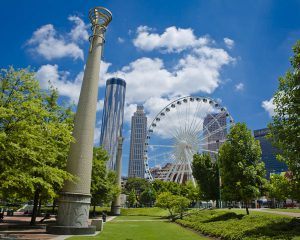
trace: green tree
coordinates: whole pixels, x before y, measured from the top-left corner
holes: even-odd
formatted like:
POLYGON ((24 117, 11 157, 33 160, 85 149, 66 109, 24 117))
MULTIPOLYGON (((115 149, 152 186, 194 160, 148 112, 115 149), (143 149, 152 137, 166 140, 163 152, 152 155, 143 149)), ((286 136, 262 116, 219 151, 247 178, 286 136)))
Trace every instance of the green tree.
POLYGON ((192 167, 192 169, 193 175, 197 182, 200 189, 201 195, 201 199, 207 201, 211 200, 216 201, 219 197, 219 171, 218 166, 216 162, 212 160, 210 155, 205 153, 203 154, 195 154, 193 158, 192 167))
POLYGON ((158 194, 164 192, 169 192, 175 195, 181 195, 182 189, 182 185, 178 183, 170 181, 164 181, 156 179, 156 180, 153 181, 152 185, 154 189, 158 194))
POLYGON ((265 175, 265 169, 264 164, 261 160, 261 149, 258 141, 252 136, 251 131, 247 129, 246 124, 238 123, 232 127, 227 137, 227 141, 220 147, 218 160, 219 162, 222 184, 222 194, 224 198, 228 200, 243 201, 246 205, 246 211, 249 215, 248 205, 250 201, 260 195, 260 189, 266 184, 265 175))
POLYGON ((141 194, 140 199, 140 203, 143 205, 150 207, 152 207, 152 206, 154 203, 156 199, 156 194, 155 190, 151 187, 148 187, 148 188, 144 190, 141 194))
MULTIPOLYGON (((292 68, 288 70, 284 77, 279 77, 279 86, 277 92, 275 93, 273 102, 275 107, 274 111, 273 122, 269 125, 270 131, 270 137, 276 147, 281 150, 278 159, 287 163, 289 169, 292 173, 292 182, 296 192, 300 192, 300 137, 300 85, 300 41, 298 41, 293 48, 294 55, 291 59, 292 68)), ((298 200, 300 200, 300 193, 298 196, 298 200)))
POLYGON ((180 195, 185 197, 189 199, 193 205, 194 204, 199 200, 200 200, 200 191, 198 186, 194 186, 193 182, 192 181, 188 181, 183 184, 181 184, 181 190, 180 195))
POLYGON ((182 196, 173 195, 172 193, 168 192, 164 192, 160 194, 159 194, 157 198, 155 206, 158 207, 165 209, 167 209, 169 212, 169 216, 172 221, 175 221, 176 217, 176 214, 180 214, 179 215, 182 220, 183 214, 187 209, 190 203, 190 200, 182 196))
POLYGON ((136 197, 136 193, 134 189, 132 189, 129 194, 128 197, 128 201, 129 207, 133 207, 135 206, 137 202, 136 197))
POLYGON ((70 109, 57 105, 58 96, 57 91, 52 88, 46 92, 41 91, 39 84, 35 77, 34 73, 27 69, 18 70, 10 69, 1 71, 0 78, 0 186, 0 190, 4 197, 14 196, 20 198, 34 199, 34 205, 31 224, 35 224, 38 203, 41 196, 45 199, 54 198, 66 179, 71 180, 72 176, 65 171, 65 167, 67 155, 70 143, 73 139, 71 134, 73 127, 73 115, 70 109))
POLYGON ((125 185, 125 189, 124 189, 126 194, 130 194, 133 189, 136 195, 136 200, 138 204, 142 204, 140 203, 140 199, 142 192, 143 192, 148 188, 149 188, 151 184, 145 179, 141 178, 128 178, 128 179, 125 185))
MULTIPOLYGON (((277 174, 272 174, 270 178, 269 189, 269 197, 275 200, 275 199, 278 201, 284 201, 289 197, 291 196, 291 184, 289 180, 284 176, 277 174)), ((275 201, 273 201, 273 207, 275 207, 275 201)))
POLYGON ((93 152, 93 163, 92 172, 91 195, 92 193, 91 203, 93 207, 93 215, 95 216, 96 205, 107 203, 111 202, 114 197, 119 194, 120 190, 116 184, 116 176, 115 172, 111 171, 107 171, 106 164, 109 158, 106 151, 101 147, 94 147, 93 152))

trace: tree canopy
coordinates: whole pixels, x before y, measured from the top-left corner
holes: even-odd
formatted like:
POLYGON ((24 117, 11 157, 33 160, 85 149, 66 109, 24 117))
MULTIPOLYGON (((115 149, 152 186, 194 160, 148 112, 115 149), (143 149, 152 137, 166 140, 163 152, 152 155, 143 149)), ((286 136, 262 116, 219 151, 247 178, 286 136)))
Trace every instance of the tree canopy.
POLYGON ((261 149, 258 141, 252 136, 251 131, 247 129, 246 124, 242 123, 238 123, 232 127, 227 137, 227 141, 220 147, 218 158, 221 176, 222 188, 222 196, 227 200, 244 201, 246 204, 246 208, 247 214, 249 214, 248 207, 248 203, 260 195, 260 191, 266 183, 265 174, 265 169, 264 164, 261 160, 261 149))
MULTIPOLYGON (((7 70, 2 70, 0 76, 0 180, 1 186, 0 190, 3 196, 12 196, 30 199, 35 195, 35 208, 36 206, 36 201, 41 197, 48 199, 55 197, 57 192, 62 186, 66 179, 72 180, 72 176, 65 171, 65 166, 70 142, 74 140, 71 134, 73 127, 73 114, 70 108, 61 107, 58 103, 58 94, 56 90, 51 87, 47 92, 40 89, 39 83, 35 78, 35 74, 28 69, 15 70, 11 68, 7 70)), ((34 225, 34 218, 32 222, 34 225)))
POLYGON ((209 200, 217 200, 219 197, 219 172, 217 162, 212 160, 211 156, 208 154, 203 153, 205 154, 195 154, 193 158, 192 167, 192 169, 193 175, 197 182, 200 189, 201 195, 201 199, 208 201, 209 200))
MULTIPOLYGON (((293 175, 292 180, 295 187, 295 191, 300 192, 300 136, 300 71, 300 41, 298 41, 293 48, 294 55, 291 59, 291 68, 286 72, 285 76, 279 78, 279 86, 277 92, 275 93, 273 102, 275 107, 274 112, 273 121, 269 126, 271 134, 271 139, 276 147, 280 149, 280 154, 278 155, 278 159, 287 163, 288 166, 293 175)), ((300 200, 299 196, 298 194, 298 200, 300 200)))
POLYGON ((94 207, 94 215, 95 213, 95 206, 98 205, 108 203, 112 201, 112 200, 120 191, 116 183, 116 174, 112 171, 108 171, 106 167, 106 163, 109 159, 107 152, 101 147, 94 147, 93 152, 93 163, 92 172, 91 195, 92 193, 91 203, 94 207))

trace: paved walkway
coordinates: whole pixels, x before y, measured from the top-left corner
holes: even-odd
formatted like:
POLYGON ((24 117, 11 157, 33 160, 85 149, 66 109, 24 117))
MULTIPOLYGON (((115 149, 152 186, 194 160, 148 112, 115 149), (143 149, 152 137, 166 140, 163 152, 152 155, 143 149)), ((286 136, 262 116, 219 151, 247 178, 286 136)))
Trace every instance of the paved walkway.
POLYGON ((278 211, 274 211, 262 208, 258 209, 250 209, 250 211, 254 211, 263 212, 276 214, 289 216, 294 217, 300 217, 300 213, 290 212, 278 211))
MULTIPOLYGON (((72 235, 58 235, 46 234, 46 224, 55 221, 54 217, 45 221, 44 223, 38 223, 43 217, 37 217, 36 221, 38 225, 32 226, 29 225, 31 218, 30 216, 25 216, 22 214, 15 213, 15 216, 4 216, 4 222, 0 223, 0 239, 9 239, 32 240, 51 240, 49 239, 61 240, 66 239, 72 235)), ((107 216, 107 221, 111 221, 114 217, 107 216)), ((98 234, 99 232, 95 233, 98 234)))

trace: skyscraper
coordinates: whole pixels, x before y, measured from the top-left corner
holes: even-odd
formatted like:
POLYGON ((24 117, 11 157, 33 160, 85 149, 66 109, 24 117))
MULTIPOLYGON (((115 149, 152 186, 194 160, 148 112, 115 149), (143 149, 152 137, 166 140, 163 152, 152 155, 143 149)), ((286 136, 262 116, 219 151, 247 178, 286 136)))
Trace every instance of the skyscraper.
POLYGON ((144 162, 144 156, 145 142, 147 134, 147 118, 145 115, 143 106, 137 106, 137 110, 132 117, 131 122, 131 132, 130 147, 129 166, 128 173, 128 177, 137 177, 144 178, 145 173, 144 162))
POLYGON ((266 138, 267 134, 269 133, 269 129, 267 128, 263 128, 265 129, 254 130, 254 135, 255 139, 260 141, 260 144, 262 152, 262 160, 265 164, 266 170, 266 177, 269 178, 271 173, 277 173, 277 174, 282 172, 287 171, 287 166, 285 163, 281 162, 276 159, 276 154, 279 153, 279 150, 272 146, 270 140, 266 138))
POLYGON ((206 144, 204 147, 211 156, 212 158, 216 158, 216 153, 213 152, 217 152, 224 141, 226 139, 227 133, 226 124, 227 126, 226 117, 226 113, 220 113, 218 114, 209 114, 204 118, 203 127, 204 135, 207 136, 206 140, 206 144))
POLYGON ((100 140, 100 145, 104 147, 104 148, 108 153, 110 158, 107 164, 107 168, 112 170, 116 170, 116 158, 118 142, 118 137, 122 135, 123 120, 124 112, 125 95, 126 87, 126 83, 123 79, 117 78, 109 78, 106 83, 106 88, 102 121, 100 140))

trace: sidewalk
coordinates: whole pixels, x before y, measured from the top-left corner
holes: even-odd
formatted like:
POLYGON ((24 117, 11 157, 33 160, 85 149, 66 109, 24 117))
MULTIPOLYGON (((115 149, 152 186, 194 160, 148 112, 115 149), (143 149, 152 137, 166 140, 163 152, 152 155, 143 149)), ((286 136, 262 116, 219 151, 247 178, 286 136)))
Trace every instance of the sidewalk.
POLYGON ((276 214, 289 216, 294 217, 300 217, 300 213, 289 212, 279 211, 275 211, 269 210, 262 208, 258 209, 250 209, 250 211, 254 211, 263 212, 276 214))
MULTIPOLYGON (((43 217, 36 217, 36 226, 31 226, 29 225, 31 218, 30 216, 25 216, 22 214, 15 213, 15 216, 4 216, 4 222, 0 223, 0 239, 11 239, 34 240, 51 240, 49 239, 61 240, 66 239, 72 235, 58 235, 46 234, 46 227, 47 223, 54 222, 55 218, 48 219, 43 223, 38 223, 43 217)), ((111 221, 115 217, 107 217, 107 221, 111 221)), ((95 233, 98 234, 99 232, 95 233)))

